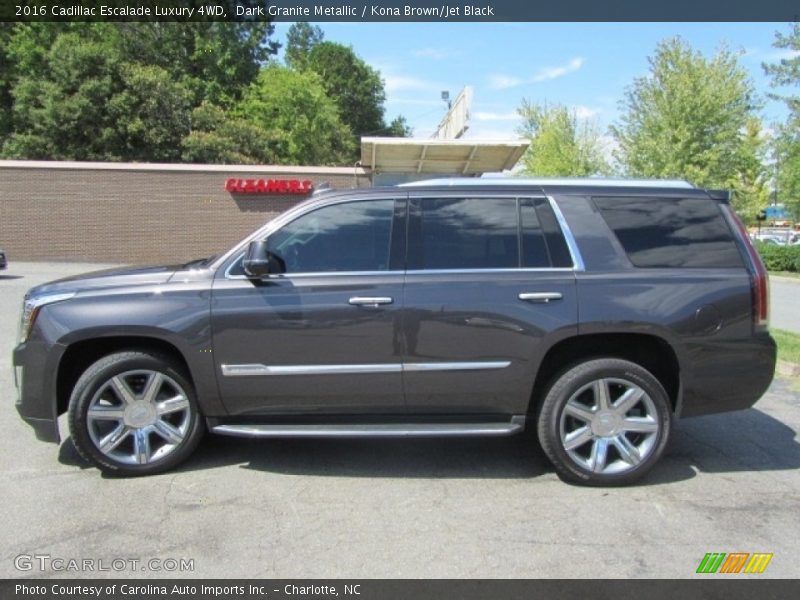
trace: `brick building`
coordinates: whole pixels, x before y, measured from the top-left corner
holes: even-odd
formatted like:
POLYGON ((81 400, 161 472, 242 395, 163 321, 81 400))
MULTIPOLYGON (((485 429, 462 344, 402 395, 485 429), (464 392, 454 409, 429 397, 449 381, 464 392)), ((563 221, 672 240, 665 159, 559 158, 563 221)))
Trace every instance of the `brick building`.
POLYGON ((338 188, 390 185, 405 181, 441 176, 476 176, 513 167, 528 145, 523 141, 421 140, 397 138, 362 138, 361 162, 353 167, 260 166, 30 161, 0 161, 0 246, 11 261, 55 261, 112 262, 130 264, 181 262, 221 252, 281 212, 308 197, 311 190, 325 184, 338 188))

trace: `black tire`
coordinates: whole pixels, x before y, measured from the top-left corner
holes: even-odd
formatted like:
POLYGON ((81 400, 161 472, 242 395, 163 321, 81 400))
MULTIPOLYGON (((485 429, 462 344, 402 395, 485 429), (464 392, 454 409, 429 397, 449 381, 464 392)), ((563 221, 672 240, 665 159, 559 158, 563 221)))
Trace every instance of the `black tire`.
POLYGON ((186 459, 196 448, 205 431, 205 424, 197 402, 194 386, 182 367, 169 356, 147 351, 125 351, 109 355, 92 364, 80 377, 72 390, 68 413, 69 428, 75 448, 79 454, 106 474, 118 476, 140 476, 160 473, 173 468, 186 459), (152 379, 161 386, 154 393, 151 410, 140 409, 137 413, 124 412, 126 404, 120 393, 114 391, 114 379, 124 382, 124 389, 129 392, 141 391, 130 398, 145 404, 146 387, 152 374, 160 374, 152 379), (108 452, 101 451, 98 443, 104 440, 102 427, 106 427, 106 419, 89 418, 90 406, 95 416, 107 408, 128 415, 125 419, 109 418, 107 428, 129 430, 117 436, 123 440, 108 452), (171 430, 157 421, 164 421, 183 437, 174 437, 171 443, 153 427, 170 433, 171 430), (126 462, 123 450, 129 443, 133 450, 130 460, 144 461, 147 455, 152 459, 141 464, 126 462), (126 421, 130 418, 142 419, 133 425, 126 421), (172 409, 167 409, 165 400, 170 400, 172 409), (143 422, 153 419, 157 422, 149 424, 143 422), (162 401, 156 403, 158 393, 162 401), (142 389, 136 387, 141 380, 142 389))
POLYGON ((594 486, 618 486, 633 483, 648 473, 663 453, 669 437, 672 411, 668 395, 659 381, 647 370, 635 363, 615 358, 597 358, 573 365, 554 378, 539 407, 537 427, 539 443, 561 478, 572 483, 594 486), (628 403, 621 400, 624 393, 630 400, 641 397, 628 411, 624 410, 628 403), (597 397, 605 397, 604 405, 597 397), (600 405, 608 407, 601 412, 600 405))

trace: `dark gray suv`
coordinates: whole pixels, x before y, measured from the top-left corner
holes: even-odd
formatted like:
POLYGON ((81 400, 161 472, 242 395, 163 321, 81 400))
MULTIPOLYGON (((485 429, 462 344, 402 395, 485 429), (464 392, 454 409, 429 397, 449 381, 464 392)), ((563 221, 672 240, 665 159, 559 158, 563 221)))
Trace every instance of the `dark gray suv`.
POLYGON ((27 293, 14 361, 20 413, 42 440, 59 441, 57 416, 67 411, 71 437, 79 452, 105 472, 132 475, 162 472, 189 457, 206 429, 219 434, 254 437, 508 435, 532 428, 559 474, 568 481, 599 485, 626 484, 645 474, 664 452, 673 418, 750 408, 773 379, 776 347, 767 330, 767 275, 743 228, 729 207, 727 193, 697 189, 682 181, 470 179, 428 181, 397 187, 322 192, 282 215, 221 256, 182 265, 100 272, 38 286, 27 293))

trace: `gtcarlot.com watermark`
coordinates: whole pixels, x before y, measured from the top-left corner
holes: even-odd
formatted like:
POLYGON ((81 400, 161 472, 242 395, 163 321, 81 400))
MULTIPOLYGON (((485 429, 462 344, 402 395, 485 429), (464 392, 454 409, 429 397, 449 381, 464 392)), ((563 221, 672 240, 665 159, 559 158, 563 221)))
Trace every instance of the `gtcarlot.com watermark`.
POLYGON ((27 572, 84 573, 109 572, 156 572, 160 573, 187 572, 194 572, 195 568, 194 559, 180 558, 150 558, 146 559, 127 557, 97 558, 79 558, 54 556, 50 554, 19 554, 14 559, 14 566, 18 571, 27 572))

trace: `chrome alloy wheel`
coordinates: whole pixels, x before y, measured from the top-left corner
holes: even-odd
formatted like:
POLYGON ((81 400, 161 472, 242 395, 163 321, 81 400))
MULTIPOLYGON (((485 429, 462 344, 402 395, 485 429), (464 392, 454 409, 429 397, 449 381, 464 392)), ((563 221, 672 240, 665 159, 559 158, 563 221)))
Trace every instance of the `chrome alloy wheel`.
POLYGON ((87 428, 92 442, 101 453, 120 463, 131 465, 142 465, 151 464, 161 460, 179 447, 187 436, 192 418, 192 408, 186 393, 174 380, 161 372, 150 370, 132 370, 117 375, 102 384, 91 400, 86 415, 87 428))
POLYGON ((560 441, 568 456, 579 466, 594 473, 607 474, 617 474, 626 472, 634 468, 649 456, 655 449, 660 425, 654 401, 644 390, 632 382, 618 378, 604 378, 595 380, 576 391, 565 404, 560 420, 560 441))

